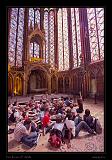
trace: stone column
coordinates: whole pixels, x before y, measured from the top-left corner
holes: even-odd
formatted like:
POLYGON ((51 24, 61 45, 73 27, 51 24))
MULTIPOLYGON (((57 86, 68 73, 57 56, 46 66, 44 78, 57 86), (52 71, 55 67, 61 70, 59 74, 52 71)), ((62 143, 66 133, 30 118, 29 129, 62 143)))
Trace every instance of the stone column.
POLYGON ((50 96, 51 92, 51 77, 52 76, 48 75, 48 93, 50 96))
POLYGON ((64 80, 65 78, 63 76, 63 93, 65 93, 65 81, 64 80))
MULTIPOLYGON (((28 10, 29 12, 28 8, 25 8, 24 17, 24 29, 23 42, 23 62, 29 60, 28 59, 28 55, 27 55, 29 52, 29 45, 27 44, 28 42, 28 10)), ((24 64, 25 63, 23 63, 23 64, 24 64)))
POLYGON ((67 12, 68 24, 68 34, 69 48, 69 68, 72 69, 73 67, 73 48, 72 43, 73 45, 72 40, 72 30, 71 17, 71 9, 69 8, 67 8, 67 12))
POLYGON ((56 92, 58 95, 58 77, 56 77, 56 92))

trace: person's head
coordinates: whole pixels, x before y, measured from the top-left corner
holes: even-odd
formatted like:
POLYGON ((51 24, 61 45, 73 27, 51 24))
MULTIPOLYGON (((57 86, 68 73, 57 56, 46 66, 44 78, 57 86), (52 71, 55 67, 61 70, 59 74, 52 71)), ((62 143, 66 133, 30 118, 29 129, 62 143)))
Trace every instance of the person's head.
POLYGON ((62 116, 63 115, 59 114, 56 116, 56 123, 61 123, 62 121, 62 116))
POLYGON ((71 109, 67 109, 66 113, 68 114, 71 113, 71 109))
POLYGON ((72 109, 74 107, 73 104, 70 104, 70 108, 72 109))
POLYGON ((48 114, 49 116, 49 108, 45 108, 45 114, 48 114))
POLYGON ((73 117, 71 113, 70 113, 67 115, 68 119, 68 120, 72 120, 73 117))
POLYGON ((85 110, 85 115, 88 116, 90 115, 90 110, 88 109, 85 110))
POLYGON ((17 106, 17 101, 15 101, 13 105, 16 106, 17 106))
POLYGON ((27 125, 31 123, 31 120, 30 119, 26 119, 24 122, 24 125, 27 125))
POLYGON ((31 100, 34 100, 34 97, 32 95, 31 100))

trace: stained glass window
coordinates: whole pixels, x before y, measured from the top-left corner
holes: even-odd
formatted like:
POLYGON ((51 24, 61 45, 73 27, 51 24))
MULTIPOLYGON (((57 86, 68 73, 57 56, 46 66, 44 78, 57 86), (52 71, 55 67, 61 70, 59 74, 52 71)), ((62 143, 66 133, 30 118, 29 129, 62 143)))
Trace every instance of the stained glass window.
POLYGON ((35 43, 34 44, 34 57, 40 58, 39 57, 39 44, 35 43))
POLYGON ((79 8, 75 8, 75 12, 76 22, 76 26, 77 40, 78 54, 78 60, 77 58, 78 62, 78 66, 80 66, 81 60, 80 61, 81 49, 81 43, 80 32, 80 28, 79 15, 79 8))
POLYGON ((30 26, 32 26, 34 30, 34 9, 33 8, 29 8, 29 21, 28 25, 30 29, 30 26))
POLYGON ((50 11, 49 14, 49 46, 50 46, 49 50, 50 56, 49 54, 50 58, 50 63, 53 68, 54 66, 54 11, 50 11))
POLYGON ((17 20, 18 8, 12 8, 11 13, 11 20, 10 29, 9 38, 9 42, 8 46, 9 44, 8 49, 8 57, 10 65, 13 66, 15 65, 15 51, 16 41, 16 37, 17 31, 16 33, 17 25, 17 20))
POLYGON ((24 10, 25 9, 21 8, 19 10, 19 19, 18 28, 17 43, 17 51, 16 55, 17 55, 16 61, 16 65, 18 66, 22 66, 22 57, 23 53, 22 55, 23 51, 23 38, 24 24, 24 10))
POLYGON ((77 46, 76 37, 77 36, 76 31, 75 18, 75 12, 74 8, 71 8, 71 17, 72 31, 72 36, 73 50, 73 57, 74 67, 77 67, 77 53, 78 55, 77 51, 76 46, 77 48, 76 44, 77 46))
POLYGON ((68 40, 68 27, 67 14, 67 9, 65 8, 62 9, 63 11, 62 15, 63 13, 63 33, 64 47, 64 70, 68 70, 69 68, 69 53, 68 40))
POLYGON ((37 23, 39 28, 40 28, 40 11, 37 9, 35 12, 35 23, 37 23))
POLYGON ((96 8, 96 14, 97 22, 97 26, 99 41, 99 47, 100 49, 99 48, 100 52, 100 57, 98 58, 103 59, 104 57, 104 9, 102 8, 96 8))
POLYGON ((90 45, 91 55, 91 62, 97 61, 98 60, 104 57, 104 9, 100 8, 94 9, 96 8, 88 8, 87 11, 88 20, 89 32, 90 45))
POLYGON ((65 8, 61 9, 59 9, 58 14, 58 46, 59 62, 59 70, 68 70, 69 68, 69 54, 68 39, 68 29, 67 14, 67 9, 65 8))
POLYGON ((9 64, 12 66, 16 65, 16 66, 20 67, 22 66, 22 62, 23 48, 23 39, 24 23, 24 9, 22 8, 12 8, 11 13, 11 19, 10 28, 9 39, 8 50, 8 54, 9 64))
POLYGON ((44 14, 44 22, 45 36, 45 41, 46 39, 45 46, 45 54, 44 52, 45 57, 43 58, 45 58, 45 62, 49 63, 48 62, 48 14, 47 10, 44 14))
MULTIPOLYGON (((39 29, 40 27, 40 12, 38 8, 34 9, 35 8, 29 8, 29 25, 28 23, 29 27, 29 30, 31 25, 32 25, 33 29, 35 28, 35 24, 38 24, 39 29)), ((39 44, 35 43, 31 43, 30 46, 29 51, 30 49, 30 57, 35 57, 39 58, 39 44)))
POLYGON ((62 16, 61 9, 59 9, 58 14, 58 48, 59 62, 59 70, 63 70, 64 69, 63 66, 63 40, 62 36, 63 38, 62 33, 62 16))

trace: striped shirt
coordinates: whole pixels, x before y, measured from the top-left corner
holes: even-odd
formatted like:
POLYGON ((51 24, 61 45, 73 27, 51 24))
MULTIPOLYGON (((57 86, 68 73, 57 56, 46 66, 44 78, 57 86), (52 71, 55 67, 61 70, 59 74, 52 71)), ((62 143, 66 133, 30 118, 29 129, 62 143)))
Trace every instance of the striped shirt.
POLYGON ((26 127, 22 124, 24 123, 19 122, 16 126, 16 128, 14 130, 14 136, 15 140, 20 142, 22 137, 25 135, 28 135, 26 134, 27 130, 26 127))

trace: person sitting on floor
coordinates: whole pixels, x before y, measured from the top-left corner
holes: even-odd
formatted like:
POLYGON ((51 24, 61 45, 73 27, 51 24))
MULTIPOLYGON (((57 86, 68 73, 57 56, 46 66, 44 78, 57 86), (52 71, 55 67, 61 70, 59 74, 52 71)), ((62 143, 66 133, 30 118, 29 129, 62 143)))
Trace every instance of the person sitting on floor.
POLYGON ((34 97, 32 96, 30 101, 29 102, 29 107, 32 108, 35 103, 34 97))
POLYGON ((31 120, 27 120, 26 123, 26 125, 29 125, 29 127, 28 131, 24 124, 24 121, 22 121, 18 123, 17 124, 14 130, 14 139, 19 142, 21 142, 29 146, 30 147, 32 147, 37 144, 36 139, 37 141, 37 135, 38 137, 36 130, 35 132, 31 132, 31 120))
POLYGON ((72 114, 69 114, 65 121, 66 127, 68 128, 69 132, 69 143, 72 135, 74 137, 76 138, 79 134, 79 132, 83 129, 90 133, 91 134, 95 133, 94 132, 94 130, 90 128, 86 122, 85 121, 81 121, 76 127, 75 124, 76 123, 74 123, 72 114))
POLYGON ((67 96, 65 101, 66 102, 64 102, 66 106, 70 106, 71 102, 67 96))
POLYGON ((60 114, 59 113, 56 117, 56 121, 53 126, 52 129, 52 133, 53 131, 53 130, 57 132, 57 134, 62 140, 63 143, 65 141, 63 140, 65 132, 64 131, 64 123, 62 122, 62 118, 60 114))
POLYGON ((89 125, 89 127, 93 129, 94 127, 93 118, 90 113, 90 111, 91 110, 87 109, 86 108, 85 113, 83 116, 83 120, 89 125))
POLYGON ((48 130, 49 130, 51 120, 50 119, 49 109, 47 108, 45 111, 44 118, 43 116, 42 122, 43 134, 44 136, 47 131, 48 130))
POLYGON ((78 107, 80 107, 76 109, 77 113, 82 113, 84 111, 83 108, 83 102, 81 98, 79 98, 78 100, 77 98, 78 107))

